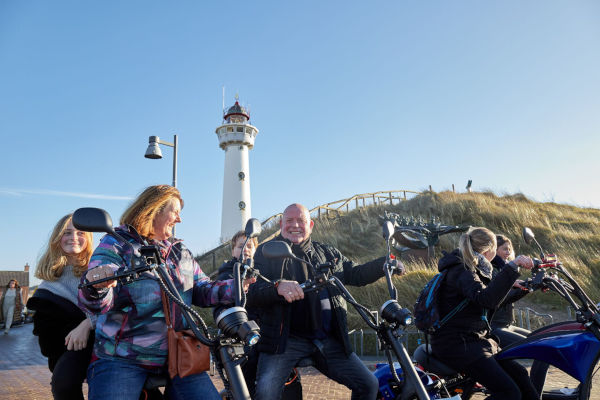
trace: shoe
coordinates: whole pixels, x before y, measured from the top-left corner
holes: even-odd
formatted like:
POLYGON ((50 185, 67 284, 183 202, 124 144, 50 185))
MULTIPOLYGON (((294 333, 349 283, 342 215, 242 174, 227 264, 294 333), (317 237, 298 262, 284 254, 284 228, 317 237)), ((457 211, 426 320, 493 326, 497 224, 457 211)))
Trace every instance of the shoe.
POLYGON ((7 335, 8 335, 8 331, 4 331, 4 334, 7 335))

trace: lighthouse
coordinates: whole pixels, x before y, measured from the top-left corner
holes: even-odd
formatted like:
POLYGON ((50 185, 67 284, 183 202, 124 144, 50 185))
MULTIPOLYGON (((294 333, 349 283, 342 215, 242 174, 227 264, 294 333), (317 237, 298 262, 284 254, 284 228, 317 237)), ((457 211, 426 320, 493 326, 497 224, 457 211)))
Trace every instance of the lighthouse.
POLYGON ((218 137, 220 148, 224 150, 225 154, 223 186, 221 241, 226 243, 238 231, 243 229, 247 220, 251 217, 251 206, 249 160, 249 151, 253 148, 258 129, 249 123, 250 116, 246 108, 240 105, 236 95, 236 102, 223 115, 223 122, 215 131, 218 137))

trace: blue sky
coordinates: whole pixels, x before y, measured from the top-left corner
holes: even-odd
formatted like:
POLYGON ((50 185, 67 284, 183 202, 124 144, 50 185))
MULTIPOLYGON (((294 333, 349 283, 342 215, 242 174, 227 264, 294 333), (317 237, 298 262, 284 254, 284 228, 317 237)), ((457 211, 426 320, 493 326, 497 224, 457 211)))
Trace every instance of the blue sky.
POLYGON ((537 200, 600 207, 597 150, 600 146, 600 3, 593 1, 360 1, 252 2, 3 0, 0 4, 0 133, 3 153, 0 159, 1 269, 19 269, 27 262, 34 267, 53 225, 61 216, 81 206, 105 207, 117 222, 130 200, 148 185, 171 182, 172 150, 164 147, 162 161, 143 158, 150 134, 170 141, 176 132, 179 139, 178 185, 186 202, 178 234, 196 254, 216 246, 219 238, 224 155, 213 130, 221 123, 223 85, 227 107, 233 103, 235 92, 251 111, 251 121, 260 131, 250 158, 253 215, 263 220, 294 201, 311 207, 360 193, 396 189, 421 190, 431 185, 437 192, 455 185, 462 190, 470 178, 475 190, 491 189, 499 193, 522 192, 537 200))

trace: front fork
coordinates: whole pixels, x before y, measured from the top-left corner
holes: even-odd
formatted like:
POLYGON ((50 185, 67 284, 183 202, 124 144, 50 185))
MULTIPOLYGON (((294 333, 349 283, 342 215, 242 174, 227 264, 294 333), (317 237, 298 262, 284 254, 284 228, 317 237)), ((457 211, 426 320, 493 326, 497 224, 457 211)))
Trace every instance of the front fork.
POLYGON ((225 371, 227 380, 229 384, 229 390, 232 396, 232 400, 250 400, 251 398, 240 365, 240 360, 244 354, 244 346, 238 343, 221 345, 218 350, 218 355, 223 368, 225 371))
POLYGON ((418 374, 408 353, 405 348, 394 335, 392 328, 388 326, 380 332, 382 333, 385 344, 390 347, 396 356, 402 369, 405 378, 403 387, 400 398, 401 400, 410 399, 416 394, 419 400, 429 400, 430 398, 418 374))

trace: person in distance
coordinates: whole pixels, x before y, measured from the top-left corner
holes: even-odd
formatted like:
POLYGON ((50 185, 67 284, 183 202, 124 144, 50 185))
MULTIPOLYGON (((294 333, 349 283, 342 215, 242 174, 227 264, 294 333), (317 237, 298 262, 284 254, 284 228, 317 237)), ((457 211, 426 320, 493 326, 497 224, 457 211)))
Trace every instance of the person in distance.
POLYGON ((16 318, 18 320, 21 314, 23 307, 23 303, 22 292, 17 280, 11 279, 7 284, 2 294, 0 302, 0 320, 4 320, 4 333, 6 336, 9 332, 13 322, 16 318))

